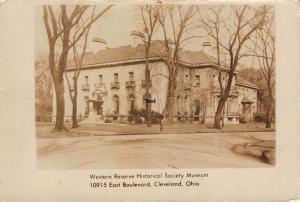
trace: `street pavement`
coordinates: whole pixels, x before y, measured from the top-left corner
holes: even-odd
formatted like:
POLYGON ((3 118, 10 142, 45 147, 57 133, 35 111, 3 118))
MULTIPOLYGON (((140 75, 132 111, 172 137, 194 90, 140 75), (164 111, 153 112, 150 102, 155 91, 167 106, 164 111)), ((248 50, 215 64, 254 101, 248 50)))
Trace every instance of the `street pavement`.
POLYGON ((259 140, 275 140, 275 132, 243 132, 239 133, 205 133, 183 134, 122 135, 102 136, 72 137, 52 138, 37 138, 37 169, 119 169, 138 168, 142 169, 163 168, 225 168, 248 167, 270 167, 270 165, 261 161, 261 159, 250 156, 235 153, 232 148, 237 144, 253 143, 259 140))

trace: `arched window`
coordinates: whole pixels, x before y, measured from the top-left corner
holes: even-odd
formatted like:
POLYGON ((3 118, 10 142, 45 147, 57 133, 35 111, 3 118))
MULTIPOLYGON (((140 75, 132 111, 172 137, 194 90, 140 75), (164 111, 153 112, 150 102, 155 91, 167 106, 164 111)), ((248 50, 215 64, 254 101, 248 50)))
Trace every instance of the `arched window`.
POLYGON ((102 106, 103 102, 102 100, 102 96, 98 94, 96 98, 97 99, 93 101, 93 106, 98 115, 102 114, 102 110, 103 110, 102 106))
POLYGON ((181 97, 180 95, 177 95, 176 103, 177 109, 177 115, 180 114, 181 110, 181 105, 180 101, 181 97))
POLYGON ((193 111, 195 115, 199 115, 200 111, 200 101, 198 100, 194 100, 193 105, 193 111))
POLYGON ((89 96, 84 96, 85 107, 85 111, 84 111, 86 118, 89 114, 90 109, 89 102, 89 96))
POLYGON ((200 104, 200 100, 197 99, 193 101, 193 111, 194 119, 195 121, 199 121, 200 111, 201 105, 200 104))
POLYGON ((119 112, 119 96, 118 95, 114 95, 112 99, 113 101, 113 113, 118 114, 119 112))
POLYGON ((189 107, 189 99, 188 95, 185 95, 184 100, 184 104, 185 110, 184 108, 185 111, 185 113, 186 115, 189 107))
POLYGON ((132 94, 130 94, 129 97, 129 111, 130 113, 134 112, 135 100, 135 96, 132 94))

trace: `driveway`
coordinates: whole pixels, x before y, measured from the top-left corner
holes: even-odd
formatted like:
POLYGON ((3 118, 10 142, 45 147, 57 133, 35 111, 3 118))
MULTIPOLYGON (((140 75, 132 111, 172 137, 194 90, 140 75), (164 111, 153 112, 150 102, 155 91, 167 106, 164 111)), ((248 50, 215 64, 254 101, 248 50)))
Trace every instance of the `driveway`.
POLYGON ((117 169, 140 168, 148 169, 157 168, 217 168, 226 167, 230 168, 239 167, 270 167, 271 165, 264 163, 260 159, 246 155, 237 154, 232 149, 235 145, 247 143, 252 143, 258 140, 275 140, 275 132, 241 132, 239 133, 205 133, 183 134, 124 135, 106 136, 74 137, 52 138, 37 138, 37 165, 38 169, 117 169))

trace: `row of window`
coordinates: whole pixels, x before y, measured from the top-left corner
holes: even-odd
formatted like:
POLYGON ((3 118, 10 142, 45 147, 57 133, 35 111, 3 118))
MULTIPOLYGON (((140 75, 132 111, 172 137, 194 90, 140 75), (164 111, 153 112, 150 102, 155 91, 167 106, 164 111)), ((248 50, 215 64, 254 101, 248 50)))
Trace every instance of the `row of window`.
MULTIPOLYGON (((195 80, 196 82, 200 82, 200 75, 198 74, 196 75, 195 76, 195 80)), ((185 80, 189 80, 190 79, 190 75, 189 74, 185 74, 185 80)))
MULTIPOLYGON (((134 72, 130 72, 128 73, 129 79, 129 81, 134 81, 134 72)), ((118 82, 119 78, 119 74, 118 73, 114 73, 114 82, 118 82)), ((200 83, 200 75, 198 74, 199 75, 195 75, 195 83, 200 83)), ((99 83, 102 83, 103 81, 103 75, 101 74, 98 75, 99 83)), ((186 81, 189 81, 189 77, 190 77, 187 73, 185 76, 186 81)), ((88 78, 89 78, 86 74, 85 78, 85 82, 88 83, 88 78)))
MULTIPOLYGON (((129 81, 134 81, 134 72, 129 72, 129 81)), ((119 75, 118 73, 114 73, 114 82, 118 82, 119 80, 119 75)), ((98 78, 99 83, 103 83, 103 76, 104 75, 100 74, 99 73, 98 78)), ((85 83, 88 84, 88 78, 89 78, 86 74, 85 79, 85 83)))
MULTIPOLYGON (((196 75, 195 76, 195 86, 199 86, 200 84, 200 75, 198 74, 196 75)), ((128 73, 129 81, 134 81, 134 72, 130 72, 128 73)), ((114 73, 114 82, 118 82, 119 80, 119 75, 118 73, 114 73)), ((104 75, 100 74, 99 73, 98 78, 99 83, 103 83, 103 76, 104 75)), ((185 82, 189 83, 190 81, 190 75, 186 74, 185 75, 185 82)), ((247 88, 239 87, 242 89, 246 91, 253 91, 255 94, 256 90, 247 88)), ((85 79, 85 84, 88 84, 88 78, 89 78, 86 74, 85 79)), ((215 77, 215 75, 212 76, 215 77)), ((223 79, 225 79, 224 76, 223 79)))
POLYGON ((250 92, 248 91, 252 92, 251 91, 255 93, 256 93, 256 90, 254 89, 252 89, 244 87, 238 87, 242 90, 250 92))

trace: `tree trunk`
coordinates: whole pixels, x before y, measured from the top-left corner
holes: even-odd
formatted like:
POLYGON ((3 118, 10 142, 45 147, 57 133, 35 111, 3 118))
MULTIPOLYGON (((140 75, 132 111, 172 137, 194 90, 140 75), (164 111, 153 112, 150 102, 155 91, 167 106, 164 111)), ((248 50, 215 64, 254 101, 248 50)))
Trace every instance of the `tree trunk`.
POLYGON ((77 119, 77 98, 74 98, 72 109, 72 128, 76 128, 79 127, 77 119))
POLYGON ((66 130, 65 126, 64 125, 64 118, 65 108, 64 93, 64 89, 62 79, 58 78, 54 78, 54 84, 56 95, 56 122, 55 126, 54 131, 59 131, 66 130))
POLYGON ((174 107, 174 98, 176 86, 175 87, 175 82, 176 78, 172 78, 171 75, 173 74, 170 74, 170 79, 168 85, 167 98, 165 107, 164 114, 167 120, 168 125, 173 123, 173 117, 174 111, 173 113, 174 107))
POLYGON ((268 103, 266 114, 266 128, 271 128, 272 117, 271 116, 271 105, 268 103))
MULTIPOLYGON (((224 125, 224 116, 223 111, 225 107, 225 104, 230 93, 232 82, 234 75, 235 67, 231 67, 229 72, 228 75, 229 76, 228 79, 227 84, 222 95, 222 93, 220 93, 220 99, 218 103, 217 110, 215 114, 214 126, 212 127, 219 129, 221 129, 222 126, 223 125, 224 125), (222 121, 222 125, 221 124, 221 119, 222 121)), ((221 74, 219 74, 219 82, 220 88, 223 88, 223 85, 221 81, 221 74)))
POLYGON ((223 113, 223 110, 225 105, 226 99, 224 98, 220 98, 219 103, 218 101, 217 111, 215 113, 214 125, 213 126, 214 128, 221 129, 221 121, 223 113))
POLYGON ((74 79, 74 96, 70 99, 72 99, 72 128, 76 128, 79 127, 77 119, 77 80, 74 79))
POLYGON ((268 81, 268 88, 269 98, 269 102, 267 103, 266 118, 266 128, 271 128, 272 118, 272 107, 273 99, 272 90, 270 86, 270 84, 268 81))

